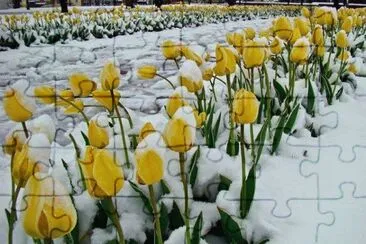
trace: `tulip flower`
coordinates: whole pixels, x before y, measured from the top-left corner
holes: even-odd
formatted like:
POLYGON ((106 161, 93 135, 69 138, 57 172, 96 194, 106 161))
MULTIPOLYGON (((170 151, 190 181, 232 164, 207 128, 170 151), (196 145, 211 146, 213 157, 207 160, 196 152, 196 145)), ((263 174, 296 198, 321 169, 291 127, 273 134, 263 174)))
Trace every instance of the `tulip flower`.
POLYGON ((249 28, 245 28, 244 31, 246 39, 253 40, 255 38, 256 34, 255 30, 251 27, 247 27, 249 28))
POLYGON ((326 49, 324 46, 317 46, 315 49, 315 55, 319 57, 323 57, 325 53, 326 49))
POLYGON ((280 39, 277 37, 275 37, 270 45, 270 49, 272 53, 272 54, 277 55, 281 53, 282 51, 283 45, 281 39, 280 39))
POLYGON ((214 71, 216 75, 221 76, 227 75, 235 72, 236 68, 236 59, 235 55, 231 49, 223 47, 218 44, 216 47, 216 66, 214 67, 214 71))
POLYGON ((337 47, 342 48, 347 48, 349 45, 348 38, 346 32, 343 30, 339 31, 336 35, 336 38, 335 39, 337 47))
POLYGON ((262 41, 256 40, 258 41, 247 41, 245 44, 243 51, 243 57, 244 65, 247 69, 261 66, 264 62, 266 58, 266 44, 262 41))
POLYGON ((291 38, 293 30, 293 27, 290 21, 287 17, 281 16, 275 22, 273 27, 275 35, 282 39, 283 40, 287 41, 291 38))
POLYGON ((348 71, 354 74, 357 74, 359 70, 358 71, 358 67, 353 63, 349 65, 347 69, 348 71))
POLYGON ((242 50, 244 45, 245 36, 241 33, 235 32, 232 35, 232 44, 230 45, 234 45, 233 46, 239 53, 243 51, 242 50))
POLYGON ((233 102, 233 114, 232 114, 234 122, 241 124, 247 124, 254 123, 256 120, 258 115, 259 105, 259 104, 256 97, 254 93, 247 91, 244 89, 239 89, 235 94, 233 102))
POLYGON ((30 119, 33 115, 36 109, 36 106, 34 102, 31 98, 32 94, 26 94, 26 90, 29 85, 26 81, 18 81, 12 85, 4 92, 3 101, 3 107, 6 115, 12 120, 16 122, 24 122, 30 119))
POLYGON ((69 106, 67 106, 64 112, 65 114, 70 115, 77 114, 83 111, 84 107, 83 101, 80 99, 78 99, 70 103, 69 106))
POLYGON ((320 46, 324 45, 324 41, 323 30, 321 26, 320 25, 316 25, 313 32, 312 37, 312 41, 315 45, 320 46))
POLYGON ((93 98, 110 112, 113 112, 114 107, 118 105, 118 102, 120 98, 120 94, 117 90, 113 90, 113 93, 115 98, 114 100, 115 104, 113 106, 113 100, 110 91, 103 90, 99 89, 98 89, 93 92, 92 93, 93 98))
POLYGON ((75 96, 85 97, 89 96, 90 93, 96 89, 96 83, 89 78, 89 76, 83 73, 75 73, 70 76, 69 77, 69 81, 70 87, 72 91, 75 96))
POLYGON ((181 48, 182 54, 187 60, 191 60, 195 62, 196 62, 196 63, 199 67, 203 62, 202 58, 200 56, 187 46, 182 46, 181 48))
POLYGON ((162 52, 163 54, 166 59, 170 59, 174 60, 178 58, 181 54, 180 45, 173 42, 174 41, 169 40, 165 40, 162 44, 162 52))
POLYGON ((298 28, 301 34, 301 36, 303 36, 307 35, 310 31, 310 25, 309 20, 301 17, 297 17, 299 18, 295 18, 295 27, 298 28))
POLYGON ((188 105, 188 103, 183 99, 179 93, 175 92, 170 96, 166 105, 166 111, 170 118, 173 117, 173 116, 178 109, 179 108, 188 105))
POLYGON ((58 181, 50 176, 46 176, 43 174, 37 174, 30 177, 25 188, 23 199, 24 212, 22 214, 22 221, 25 232, 32 237, 38 239, 55 239, 66 235, 72 231, 76 225, 77 221, 77 213, 68 192, 62 184, 62 183, 58 181))
POLYGON ((351 32, 352 31, 353 23, 353 18, 350 16, 348 16, 344 21, 342 24, 341 29, 345 31, 347 33, 351 32))
POLYGON ((91 120, 88 127, 88 136, 90 144, 91 145, 93 146, 101 149, 105 147, 109 144, 108 125, 103 125, 103 126, 98 123, 98 120, 91 120))
POLYGON ((311 14, 308 8, 304 7, 302 7, 301 10, 302 15, 307 18, 309 18, 311 14))
POLYGON ((303 64, 306 63, 307 60, 309 55, 310 49, 310 44, 308 40, 304 37, 303 37, 299 39, 294 43, 294 44, 290 54, 290 60, 295 63, 299 64, 303 64))
POLYGON ((107 62, 104 66, 100 73, 100 80, 102 87, 103 90, 112 90, 118 88, 118 87, 120 83, 120 70, 111 62, 107 62))
POLYGON ((233 37, 234 35, 234 33, 232 33, 228 32, 226 35, 226 40, 229 45, 233 45, 234 41, 233 37))
POLYGON ((213 76, 214 71, 213 70, 211 66, 207 63, 203 63, 199 68, 200 68, 202 75, 203 80, 210 81, 213 76))
POLYGON ((57 95, 57 103, 55 103, 59 106, 62 106, 67 107, 71 104, 69 103, 74 100, 74 95, 72 91, 68 89, 64 89, 64 90, 59 91, 57 95))
POLYGON ((337 59, 341 60, 343 62, 347 61, 350 57, 351 56, 349 51, 344 51, 344 50, 338 55, 337 59))
POLYGON ((111 153, 104 149, 98 149, 91 146, 87 146, 85 151, 85 155, 83 160, 79 160, 81 167, 85 177, 87 189, 89 194, 94 197, 99 198, 105 198, 115 196, 122 188, 124 184, 124 178, 123 174, 122 167, 117 161, 115 157, 111 153))
POLYGON ((144 124, 139 133, 139 141, 141 141, 146 137, 152 133, 154 133, 156 131, 152 124, 150 123, 152 122, 148 122, 144 124))
POLYGON ((181 67, 179 71, 179 77, 181 85, 186 87, 189 92, 196 92, 202 89, 203 85, 203 81, 202 74, 199 68, 195 62, 191 60, 186 60, 181 67))
POLYGON ((290 39, 290 42, 292 46, 300 37, 301 39, 301 34, 299 29, 298 28, 294 28, 292 35, 290 39))
POLYGON ((35 97, 39 99, 42 103, 47 104, 54 104, 56 101, 56 92, 54 88, 50 86, 39 86, 34 88, 34 93, 35 97))
POLYGON ((194 111, 194 115, 196 122, 197 128, 201 128, 206 119, 206 113, 204 112, 198 113, 198 112, 195 108, 194 111))
POLYGON ((156 66, 152 65, 145 65, 140 67, 139 67, 137 71, 137 74, 140 79, 152 79, 156 76, 157 72, 157 70, 156 66))

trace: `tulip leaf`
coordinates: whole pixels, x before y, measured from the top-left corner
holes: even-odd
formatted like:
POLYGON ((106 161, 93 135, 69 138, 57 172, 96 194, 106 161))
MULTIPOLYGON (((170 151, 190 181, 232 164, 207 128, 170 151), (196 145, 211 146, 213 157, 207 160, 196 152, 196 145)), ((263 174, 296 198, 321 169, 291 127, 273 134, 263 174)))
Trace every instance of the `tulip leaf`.
POLYGON ((265 239, 261 241, 257 244, 264 244, 270 241, 269 239, 265 239))
POLYGON ((343 86, 337 91, 336 96, 337 101, 343 93, 343 86))
POLYGON ((179 208, 175 201, 173 201, 173 206, 172 210, 169 214, 169 223, 170 229, 176 229, 182 226, 184 226, 184 220, 179 208))
POLYGON ((271 118, 267 118, 257 136, 255 140, 255 145, 258 145, 255 161, 255 164, 257 164, 261 156, 261 155, 264 145, 266 137, 267 129, 269 124, 271 120, 271 118))
POLYGON ((220 125, 221 117, 221 113, 220 113, 217 119, 213 129, 213 140, 214 140, 213 144, 214 142, 213 146, 215 147, 215 144, 217 140, 218 136, 218 130, 220 125))
POLYGON ((12 217, 10 212, 6 209, 5 210, 5 211, 7 219, 9 225, 13 225, 14 221, 12 217))
POLYGON ((276 128, 275 133, 273 138, 272 149, 271 153, 273 154, 277 149, 280 143, 282 135, 284 129, 284 125, 286 120, 286 116, 284 115, 281 116, 276 128))
POLYGON ((291 112, 288 119, 287 120, 287 121, 284 128, 284 133, 289 134, 291 132, 294 125, 296 121, 297 116, 300 106, 300 104, 297 104, 291 112))
POLYGON ((88 138, 84 132, 82 131, 81 130, 81 134, 85 142, 86 147, 87 146, 90 145, 89 139, 88 138))
POLYGON ((161 231, 162 237, 164 237, 166 232, 167 232, 169 224, 169 220, 168 211, 166 206, 162 201, 160 208, 160 215, 159 220, 160 218, 161 231))
POLYGON ((163 178, 160 182, 163 194, 163 195, 168 194, 171 192, 168 185, 164 179, 163 178))
POLYGON ((254 164, 250 170, 248 176, 246 180, 246 188, 245 205, 245 209, 244 214, 245 212, 244 218, 246 217, 249 212, 254 196, 255 192, 256 182, 256 174, 255 176, 256 170, 256 164, 254 164))
POLYGON ((314 110, 315 96, 314 90, 311 83, 312 82, 308 82, 308 92, 307 103, 307 107, 306 109, 307 113, 312 115, 314 110))
POLYGON ((226 237, 232 242, 236 243, 240 243, 247 244, 249 243, 242 237, 241 230, 238 224, 227 212, 220 208, 218 208, 219 213, 221 218, 221 224, 226 237))
POLYGON ((189 172, 189 180, 192 187, 194 186, 197 176, 198 168, 197 163, 200 156, 200 146, 198 146, 197 149, 193 155, 193 158, 192 156, 189 172))
POLYGON ((98 210, 95 216, 92 224, 92 228, 106 228, 108 219, 108 217, 101 204, 102 203, 98 203, 97 206, 98 206, 98 210))
POLYGON ((220 174, 219 176, 220 178, 220 182, 218 186, 218 191, 224 190, 228 190, 232 182, 230 179, 220 174))
POLYGON ((238 141, 234 138, 234 139, 229 138, 228 143, 227 141, 226 152, 229 156, 234 156, 238 155, 239 149, 239 145, 238 141))
POLYGON ((153 208, 152 207, 149 199, 145 194, 136 184, 131 181, 129 181, 130 184, 133 189, 138 193, 146 208, 152 216, 153 212, 153 208))
POLYGON ((74 238, 73 240, 74 236, 69 233, 70 234, 65 235, 63 239, 64 239, 64 243, 69 244, 74 244, 74 238))
POLYGON ((281 105, 284 100, 285 100, 286 96, 286 92, 285 90, 280 83, 275 80, 277 79, 273 80, 274 87, 278 98, 281 105))
POLYGON ((193 228, 191 240, 191 244, 198 244, 200 243, 201 233, 202 227, 203 225, 202 210, 197 218, 197 219, 193 228))
POLYGON ((33 243, 36 244, 42 244, 42 241, 39 239, 33 238, 33 243))

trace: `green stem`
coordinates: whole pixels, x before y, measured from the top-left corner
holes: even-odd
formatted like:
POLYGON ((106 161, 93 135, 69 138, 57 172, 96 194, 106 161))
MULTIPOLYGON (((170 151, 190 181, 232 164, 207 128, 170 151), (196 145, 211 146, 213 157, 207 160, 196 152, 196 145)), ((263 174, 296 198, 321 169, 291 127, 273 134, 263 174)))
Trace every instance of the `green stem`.
POLYGON ((244 218, 245 214, 246 194, 246 166, 245 151, 244 132, 244 125, 240 125, 240 147, 241 153, 242 171, 242 186, 240 194, 240 214, 241 218, 244 218))
POLYGON ((341 52, 341 56, 342 58, 340 68, 336 78, 335 83, 332 90, 332 99, 331 99, 333 102, 333 99, 336 87, 337 84, 336 84, 338 80, 339 79, 343 69, 344 61, 343 59, 344 51, 346 49, 342 48, 341 52))
POLYGON ((9 222, 8 239, 8 243, 11 244, 13 243, 13 236, 14 224, 17 220, 16 211, 16 204, 19 194, 21 187, 21 182, 19 182, 12 197, 11 211, 10 214, 9 222))
POLYGON ((53 244, 54 243, 52 239, 50 238, 45 238, 44 240, 44 244, 53 244))
POLYGON ((234 156, 236 154, 235 150, 234 123, 234 122, 231 115, 232 115, 233 110, 232 105, 232 95, 231 91, 230 74, 226 75, 227 82, 226 82, 228 93, 228 97, 229 115, 230 130, 229 133, 229 146, 230 146, 229 150, 226 151, 230 153, 229 154, 230 156, 234 156))
POLYGON ((101 200, 101 205, 102 203, 103 208, 110 219, 116 228, 119 239, 119 244, 125 244, 124 233, 123 235, 123 230, 120 223, 118 213, 116 209, 113 204, 112 200, 109 196, 108 198, 101 200))
POLYGON ((251 152, 252 160, 254 163, 255 159, 255 150, 254 135, 253 129, 253 125, 251 122, 250 126, 250 130, 251 146, 251 152))
POLYGON ((59 96, 59 98, 63 101, 67 103, 76 109, 82 116, 84 120, 87 124, 89 127, 89 120, 83 111, 79 108, 73 103, 69 101, 68 100, 63 98, 64 97, 59 96))
POLYGON ((81 179, 83 186, 83 190, 87 189, 86 186, 85 178, 83 172, 79 163, 79 160, 81 155, 80 150, 77 144, 75 139, 71 133, 70 132, 69 136, 71 140, 73 145, 76 152, 77 162, 78 160, 78 166, 80 174, 81 179))
POLYGON ((26 122, 21 122, 23 130, 24 130, 25 136, 27 139, 29 137, 29 133, 27 127, 26 126, 26 122))
POLYGON ((214 86, 215 85, 216 77, 215 75, 214 78, 212 82, 211 81, 210 79, 210 85, 211 83, 212 90, 214 97, 215 102, 217 102, 217 99, 214 86))
POLYGON ((184 166, 185 160, 185 156, 184 152, 180 152, 179 154, 180 172, 181 180, 183 184, 184 192, 184 220, 186 228, 185 236, 186 238, 185 244, 190 244, 190 229, 189 222, 188 203, 188 182, 187 177, 185 173, 184 166))
POLYGON ((175 59, 174 60, 174 61, 179 71, 179 69, 180 69, 178 61, 175 59))
POLYGON ((157 74, 155 75, 165 80, 169 83, 173 90, 174 88, 175 90, 175 87, 171 82, 170 80, 163 76, 159 74, 157 74))
POLYGON ((267 99, 266 100, 267 104, 266 109, 266 115, 269 120, 268 130, 269 136, 269 138, 272 138, 271 127, 271 99, 270 95, 271 87, 269 80, 269 78, 266 66, 264 64, 263 66, 263 70, 265 75, 266 91, 266 95, 267 99))
POLYGON ((160 215, 157 209, 157 207, 154 190, 153 185, 150 185, 148 186, 150 198, 153 210, 155 226, 155 229, 157 237, 157 244, 163 244, 163 240, 162 236, 160 220, 160 215))
POLYGON ((132 119, 128 111, 124 105, 122 103, 118 102, 118 104, 125 112, 127 116, 129 123, 130 127, 133 128, 133 124, 132 119))
POLYGON ((111 92, 113 106, 112 110, 113 112, 113 108, 116 112, 117 116, 121 132, 122 142, 124 152, 126 160, 127 167, 130 168, 130 164, 128 155, 126 139, 125 138, 125 134, 124 130, 123 125, 119 111, 118 106, 115 106, 115 97, 113 91, 114 90, 110 90, 110 94, 111 92))

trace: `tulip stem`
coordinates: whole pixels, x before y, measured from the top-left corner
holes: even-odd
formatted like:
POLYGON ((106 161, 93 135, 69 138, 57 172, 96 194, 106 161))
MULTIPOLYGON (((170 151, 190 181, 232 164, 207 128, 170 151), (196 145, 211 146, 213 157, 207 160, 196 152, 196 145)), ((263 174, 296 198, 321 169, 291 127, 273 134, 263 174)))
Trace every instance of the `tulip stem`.
POLYGON ((101 203, 103 208, 110 219, 114 225, 117 231, 118 236, 119 240, 118 244, 125 244, 125 241, 122 227, 121 226, 118 215, 118 213, 110 197, 107 198, 102 200, 101 199, 101 203))
POLYGON ((80 113, 87 124, 89 127, 89 120, 83 111, 73 103, 69 101, 61 96, 57 97, 59 98, 63 101, 67 103, 71 106, 73 107, 80 113))
POLYGON ((54 243, 52 239, 50 238, 45 238, 44 240, 44 244, 53 244, 54 243))
POLYGON ((171 82, 170 80, 163 76, 159 74, 157 74, 155 75, 167 81, 174 90, 175 88, 175 87, 171 82))
MULTIPOLYGON (((250 130, 251 146, 251 154, 253 162, 254 162, 255 158, 255 151, 254 138, 253 125, 251 122, 250 126, 250 130)), ((251 73, 251 92, 255 93, 254 92, 254 68, 252 68, 250 69, 251 73)))
POLYGON ((341 75, 343 69, 344 61, 343 59, 344 51, 346 49, 342 48, 341 53, 341 59, 342 57, 341 61, 340 68, 338 72, 337 77, 335 81, 335 83, 333 87, 331 95, 332 95, 331 102, 332 104, 333 100, 333 99, 336 87, 336 84, 341 75))
POLYGON ((179 71, 179 68, 180 70, 179 64, 177 60, 178 59, 174 59, 174 61, 179 71))
POLYGON ((271 127, 271 92, 271 86, 269 80, 267 69, 265 65, 263 65, 263 70, 265 75, 266 91, 267 102, 266 107, 266 115, 269 120, 268 130, 269 136, 269 138, 272 138, 271 127))
POLYGON ((10 214, 9 222, 8 239, 8 243, 11 244, 13 243, 13 236, 14 224, 17 220, 16 211, 16 204, 17 200, 21 187, 21 182, 19 182, 12 197, 11 211, 10 214))
POLYGON ((114 90, 110 90, 112 98, 112 104, 113 102, 112 109, 114 109, 116 112, 117 116, 121 132, 122 142, 124 148, 123 148, 126 160, 127 167, 130 168, 130 164, 128 155, 126 142, 124 129, 123 126, 123 125, 119 111, 118 106, 115 106, 115 97, 113 91, 114 90))
POLYGON ((29 137, 29 133, 26 125, 26 122, 21 122, 25 135, 26 139, 27 138, 29 137))
POLYGON ((157 244, 163 244, 162 234, 161 229, 160 219, 160 215, 157 209, 157 207, 154 190, 153 185, 150 185, 148 186, 150 198, 153 210, 154 217, 155 227, 157 238, 157 244))
POLYGON ((184 152, 179 152, 180 173, 180 174, 183 185, 184 191, 184 220, 186 228, 185 236, 186 238, 185 244, 190 244, 190 229, 189 224, 188 205, 188 187, 187 176, 186 176, 184 168, 185 158, 184 152))
POLYGON ((86 188, 86 184, 84 175, 80 165, 79 160, 81 156, 80 149, 77 144, 75 139, 73 135, 70 132, 69 136, 71 140, 73 145, 76 152, 76 157, 78 162, 78 166, 79 170, 82 183, 83 189, 81 190, 85 190, 86 188))
POLYGON ((246 194, 246 167, 245 150, 244 131, 244 125, 240 125, 240 148, 241 152, 242 172, 242 186, 240 194, 240 217, 243 218, 244 218, 245 214, 246 194))

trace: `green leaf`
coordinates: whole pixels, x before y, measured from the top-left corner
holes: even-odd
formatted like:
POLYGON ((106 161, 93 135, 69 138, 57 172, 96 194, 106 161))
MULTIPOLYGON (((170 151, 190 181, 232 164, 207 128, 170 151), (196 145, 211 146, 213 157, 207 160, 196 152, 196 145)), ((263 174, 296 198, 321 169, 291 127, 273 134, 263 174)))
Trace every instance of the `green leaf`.
POLYGON ((232 182, 230 179, 220 174, 219 176, 220 178, 220 182, 218 186, 218 191, 224 190, 228 190, 232 182))
POLYGON ((218 130, 220 125, 221 117, 221 113, 220 113, 217 120, 216 121, 216 122, 213 129, 213 138, 214 142, 213 146, 215 147, 215 144, 217 140, 218 136, 218 130))
POLYGON ((245 209, 245 214, 244 218, 246 217, 249 212, 250 208, 252 204, 255 192, 256 182, 256 174, 255 176, 256 170, 256 164, 254 164, 250 170, 248 176, 246 180, 246 193, 245 202, 246 200, 245 209))
POLYGON ((286 120, 286 116, 284 115, 282 115, 279 122, 278 122, 273 139, 272 148, 272 149, 271 153, 273 154, 277 149, 280 143, 282 135, 284 129, 284 125, 286 120))
POLYGON ((261 155, 264 145, 266 137, 267 129, 269 124, 271 120, 271 118, 267 118, 257 136, 255 140, 255 145, 258 145, 255 161, 255 164, 257 164, 261 156, 261 155))
POLYGON ((314 110, 315 99, 315 95, 314 90, 312 86, 311 82, 308 82, 308 92, 307 103, 307 107, 306 109, 307 113, 312 115, 314 110))
POLYGON ((257 244, 264 244, 270 241, 269 239, 265 239, 261 241, 257 244))
POLYGON ((167 208, 163 202, 161 203, 160 212, 160 216, 159 221, 160 219, 161 232, 163 239, 164 237, 166 232, 167 232, 169 224, 169 217, 167 208))
POLYGON ((193 155, 192 159, 191 160, 189 172, 189 177, 190 183, 192 187, 192 189, 194 185, 196 180, 198 169, 197 163, 200 156, 200 146, 198 146, 197 149, 193 155))
POLYGON ((342 94, 343 92, 343 86, 337 91, 336 95, 336 99, 338 100, 342 94))
POLYGON ((234 156, 238 155, 239 149, 239 144, 237 140, 233 141, 229 139, 227 143, 226 151, 229 156, 234 156))
POLYGON ((5 211, 7 219, 9 225, 12 225, 13 224, 13 220, 11 216, 11 214, 6 208, 5 211))
MULTIPOLYGON (((69 233, 70 234, 65 235, 64 238, 63 237, 65 243, 68 244, 74 244, 74 238, 73 240, 74 236, 73 236, 69 233)), ((76 240, 78 240, 77 238, 76 240)))
POLYGON ((164 179, 163 178, 160 182, 163 194, 166 195, 164 194, 169 194, 171 192, 170 189, 168 185, 164 179))
POLYGON ((297 115, 299 110, 300 104, 297 104, 290 114, 288 119, 285 125, 284 130, 285 133, 288 134, 291 132, 294 125, 296 121, 297 115))
POLYGON ((81 133, 81 134, 85 142, 86 147, 87 146, 91 144, 90 143, 88 138, 82 130, 81 133))
POLYGON ((200 243, 201 233, 202 228, 203 224, 202 211, 201 211, 197 219, 193 228, 193 230, 191 240, 191 244, 198 244, 200 243))
POLYGON ((273 80, 274 87, 278 98, 280 102, 281 105, 284 100, 285 100, 286 96, 286 92, 285 90, 280 83, 279 83, 275 80, 273 80))
POLYGON ((185 225, 183 217, 175 201, 173 201, 173 206, 172 210, 169 214, 169 223, 170 229, 176 229, 180 227, 185 225))
POLYGON ((152 216, 153 214, 153 209, 152 207, 149 199, 145 194, 136 184, 131 181, 129 181, 130 184, 133 189, 137 192, 144 203, 144 204, 146 208, 149 212, 152 216))
POLYGON ((226 237, 227 236, 230 241, 234 241, 239 244, 240 243, 247 243, 247 241, 243 239, 242 235, 241 234, 241 230, 238 224, 228 213, 223 210, 219 208, 218 209, 221 219, 221 224, 226 237))

